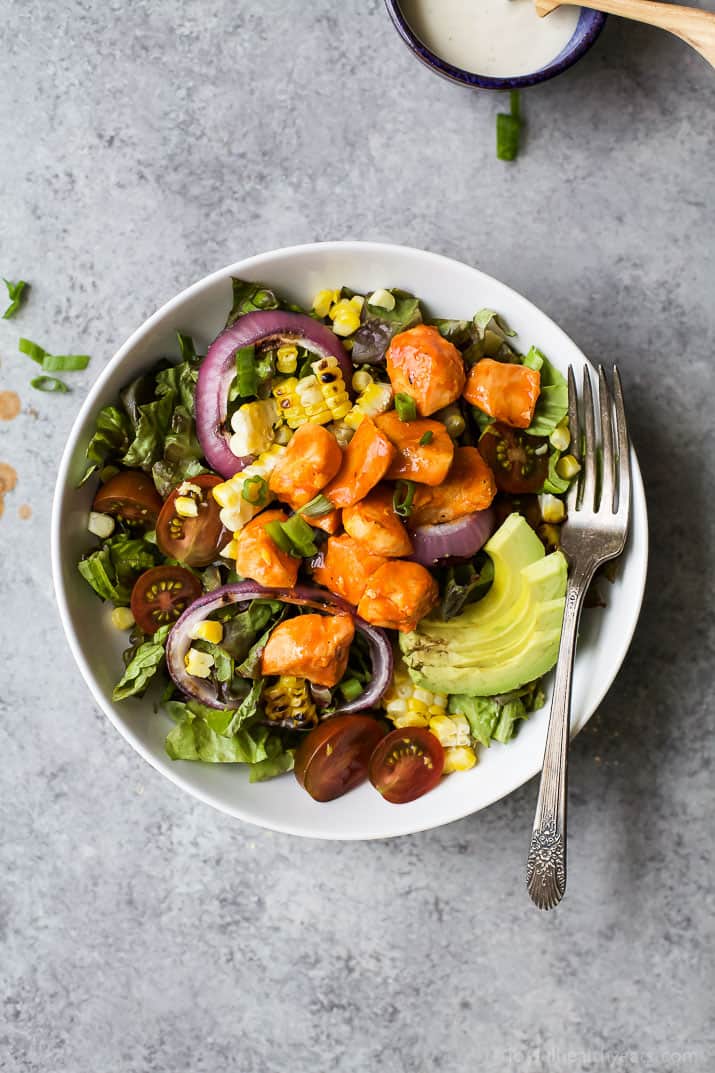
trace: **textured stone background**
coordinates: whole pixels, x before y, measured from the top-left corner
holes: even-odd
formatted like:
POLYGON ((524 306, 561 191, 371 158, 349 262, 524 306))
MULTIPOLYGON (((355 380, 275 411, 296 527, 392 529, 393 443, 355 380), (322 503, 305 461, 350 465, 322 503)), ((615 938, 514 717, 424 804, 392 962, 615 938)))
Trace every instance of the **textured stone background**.
POLYGON ((518 163, 506 166, 494 157, 494 116, 502 100, 452 87, 418 66, 399 42, 379 1, 246 2, 1 0, 2 88, 0 95, 0 273, 33 281, 31 301, 16 321, 0 322, 0 387, 18 390, 25 410, 14 422, 0 422, 0 457, 20 475, 0 521, 1 710, 0 1069, 57 1073, 367 1070, 564 1073, 621 1069, 705 1073, 713 1068, 712 677, 712 506, 714 74, 704 61, 672 37, 612 20, 595 49, 573 71, 527 94, 528 144, 518 163), (542 305, 595 359, 618 359, 624 372, 652 516, 652 567, 644 614, 628 661, 600 712, 573 746, 569 896, 553 915, 532 910, 523 886, 524 857, 537 787, 532 784, 472 819, 397 842, 342 846, 296 841, 243 826, 190 800, 145 765, 94 707, 65 646, 53 602, 47 550, 51 491, 61 447, 88 384, 128 333, 170 296, 206 272, 244 255, 284 244, 337 237, 381 238, 426 247, 478 264, 542 305), (21 332, 57 350, 85 349, 94 359, 68 396, 43 396, 28 388, 31 371, 14 346, 21 332))

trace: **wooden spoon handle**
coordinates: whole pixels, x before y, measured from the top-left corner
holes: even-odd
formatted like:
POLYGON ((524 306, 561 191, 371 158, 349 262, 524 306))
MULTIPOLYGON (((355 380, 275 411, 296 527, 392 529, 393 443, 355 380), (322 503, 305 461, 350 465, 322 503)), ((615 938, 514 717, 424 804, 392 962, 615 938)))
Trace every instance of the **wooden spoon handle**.
MULTIPOLYGON (((638 21, 670 31, 690 45, 715 67, 715 14, 694 8, 651 0, 580 0, 578 5, 638 21)), ((542 17, 562 5, 562 0, 535 0, 536 11, 542 17)), ((568 4, 577 0, 564 0, 568 4)))

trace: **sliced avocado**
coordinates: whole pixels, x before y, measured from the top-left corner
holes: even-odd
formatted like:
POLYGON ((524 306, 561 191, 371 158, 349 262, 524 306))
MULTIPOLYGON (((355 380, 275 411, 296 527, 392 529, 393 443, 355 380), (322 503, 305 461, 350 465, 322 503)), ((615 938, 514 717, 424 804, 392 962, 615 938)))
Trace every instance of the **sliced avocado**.
POLYGON ((415 631, 400 636, 400 645, 412 678, 417 684, 434 692, 489 696, 514 690, 546 673, 556 663, 562 625, 567 573, 566 560, 560 551, 546 555, 542 544, 522 515, 511 514, 483 548, 494 562, 494 579, 491 589, 483 599, 447 622, 431 617, 422 620, 415 631))

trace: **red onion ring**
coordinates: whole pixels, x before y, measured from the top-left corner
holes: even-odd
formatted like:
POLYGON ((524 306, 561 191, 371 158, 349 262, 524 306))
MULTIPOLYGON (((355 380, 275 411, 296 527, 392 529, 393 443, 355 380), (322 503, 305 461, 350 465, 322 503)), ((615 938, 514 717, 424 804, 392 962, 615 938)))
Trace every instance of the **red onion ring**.
POLYGON ((266 588, 250 580, 225 586, 200 597, 190 605, 173 626, 169 634, 166 647, 167 666, 172 678, 182 692, 211 708, 227 710, 232 706, 219 700, 210 681, 189 675, 185 667, 184 658, 192 642, 191 633, 194 626, 203 621, 213 612, 230 604, 247 602, 256 598, 271 599, 328 612, 341 611, 350 615, 357 629, 365 635, 370 651, 373 675, 366 689, 358 698, 337 708, 332 714, 352 714, 374 706, 383 696, 391 682, 393 667, 392 647, 384 631, 369 624, 355 614, 354 608, 344 600, 324 590, 301 585, 291 590, 266 588))
POLYGON ((495 529, 496 520, 495 512, 490 508, 470 514, 456 521, 418 527, 411 534, 413 545, 413 559, 428 568, 444 558, 469 558, 482 548, 495 529))
POLYGON ((352 364, 337 336, 326 326, 307 315, 281 310, 264 310, 249 313, 241 317, 230 327, 221 332, 209 347, 206 356, 201 364, 195 393, 197 434, 209 467, 228 479, 254 461, 254 455, 238 457, 229 448, 230 436, 226 429, 229 389, 235 374, 234 356, 237 349, 274 338, 279 342, 298 344, 321 357, 336 356, 342 370, 347 391, 351 393, 352 364))

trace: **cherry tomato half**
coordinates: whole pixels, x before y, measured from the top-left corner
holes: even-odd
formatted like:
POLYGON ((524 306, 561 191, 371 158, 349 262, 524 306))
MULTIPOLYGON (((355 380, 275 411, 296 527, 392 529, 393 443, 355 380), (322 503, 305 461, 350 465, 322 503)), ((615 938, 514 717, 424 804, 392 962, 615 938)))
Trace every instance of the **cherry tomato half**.
POLYGON ((127 470, 114 476, 98 490, 93 503, 93 510, 100 513, 109 514, 128 522, 142 523, 148 528, 153 528, 162 507, 162 500, 150 476, 138 470, 127 470))
POLYGON ((201 491, 199 495, 189 493, 188 497, 196 501, 198 513, 196 517, 183 517, 177 513, 175 504, 181 485, 172 491, 162 507, 156 526, 157 545, 165 555, 193 567, 207 566, 216 558, 219 550, 228 540, 228 535, 220 520, 220 507, 210 493, 211 489, 221 483, 223 479, 215 474, 202 474, 189 479, 184 483, 198 487, 201 491))
POLYGON ((444 750, 438 738, 425 728, 410 727, 391 731, 377 746, 369 761, 369 777, 372 784, 387 801, 397 804, 411 802, 431 790, 439 783, 444 768, 444 750))
POLYGON ((498 490, 516 495, 537 492, 541 488, 548 473, 548 439, 529 435, 522 431, 496 421, 487 427, 481 436, 478 444, 479 452, 493 471, 498 490))
POLYGON ((146 633, 154 633, 159 627, 175 621, 191 603, 202 594, 201 582, 189 571, 178 566, 158 566, 150 569, 140 575, 133 587, 130 599, 130 607, 139 628, 146 633))
POLYGON ((297 749, 295 757, 295 774, 299 783, 316 801, 326 802, 341 796, 361 783, 368 777, 368 765, 376 745, 385 734, 384 725, 374 718, 362 715, 344 715, 330 718, 308 733, 297 749))

